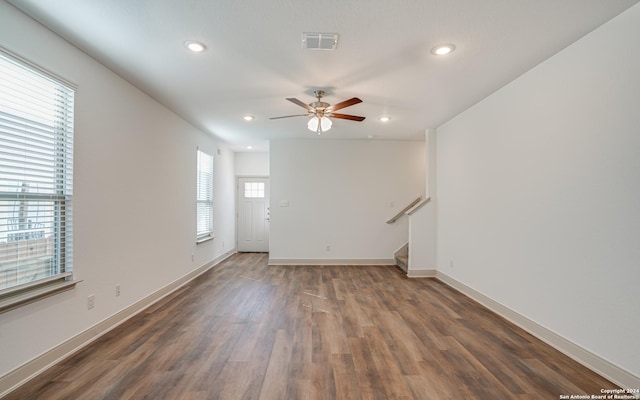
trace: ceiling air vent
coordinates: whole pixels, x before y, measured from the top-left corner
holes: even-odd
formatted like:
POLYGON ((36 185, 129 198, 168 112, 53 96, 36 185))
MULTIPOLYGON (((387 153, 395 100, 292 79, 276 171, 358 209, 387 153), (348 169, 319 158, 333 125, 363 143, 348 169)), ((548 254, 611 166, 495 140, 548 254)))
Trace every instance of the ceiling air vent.
POLYGON ((336 48, 339 36, 337 33, 327 33, 307 32, 302 33, 302 44, 304 49, 317 50, 335 50, 336 48))

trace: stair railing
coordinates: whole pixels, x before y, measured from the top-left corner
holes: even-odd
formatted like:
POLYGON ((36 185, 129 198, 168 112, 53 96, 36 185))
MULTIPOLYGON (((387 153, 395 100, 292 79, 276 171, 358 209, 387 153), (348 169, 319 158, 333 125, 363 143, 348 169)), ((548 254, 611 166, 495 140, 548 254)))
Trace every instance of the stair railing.
POLYGON ((408 212, 413 211, 412 209, 420 204, 420 205, 424 203, 430 199, 426 199, 421 195, 420 194, 417 198, 412 201, 405 207, 388 220, 387 219, 386 223, 389 224, 393 223, 408 212))

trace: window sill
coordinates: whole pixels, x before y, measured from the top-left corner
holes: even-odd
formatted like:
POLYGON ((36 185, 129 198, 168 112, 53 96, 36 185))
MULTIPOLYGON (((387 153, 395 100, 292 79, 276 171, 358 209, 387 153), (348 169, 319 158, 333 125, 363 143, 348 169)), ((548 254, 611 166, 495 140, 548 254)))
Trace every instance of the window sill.
POLYGON ((74 288, 77 283, 82 282, 81 280, 72 280, 70 281, 66 281, 50 283, 45 285, 14 294, 6 295, 6 297, 0 299, 0 314, 22 306, 42 299, 54 295, 74 288))
POLYGON ((210 236, 206 237, 200 238, 196 240, 196 244, 201 244, 205 242, 210 241, 214 239, 214 236, 210 236))

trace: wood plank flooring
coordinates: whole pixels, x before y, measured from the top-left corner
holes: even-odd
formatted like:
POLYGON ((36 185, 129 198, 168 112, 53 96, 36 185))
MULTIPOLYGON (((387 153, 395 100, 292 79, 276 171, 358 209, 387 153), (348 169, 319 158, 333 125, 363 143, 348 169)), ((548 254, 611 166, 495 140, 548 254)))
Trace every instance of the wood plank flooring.
POLYGON ((267 266, 267 254, 236 254, 188 285, 107 334, 93 344, 57 365, 4 399, 171 399, 190 400, 213 399, 271 400, 292 399, 557 399, 563 394, 599 394, 601 388, 612 388, 616 386, 585 368, 437 280, 406 278, 397 268, 380 266, 267 266))

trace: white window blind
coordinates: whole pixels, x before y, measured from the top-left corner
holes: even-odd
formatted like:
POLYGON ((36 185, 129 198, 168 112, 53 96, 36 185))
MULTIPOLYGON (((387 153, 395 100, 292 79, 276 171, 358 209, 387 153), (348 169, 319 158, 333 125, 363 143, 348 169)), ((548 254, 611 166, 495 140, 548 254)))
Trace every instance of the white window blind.
POLYGON ((11 54, 0 49, 0 296, 9 294, 52 281, 71 279, 72 263, 72 174, 74 87, 11 54))
POLYGON ((196 200, 197 222, 196 237, 197 241, 202 241, 213 237, 213 157, 206 153, 197 149, 197 193, 196 200))

